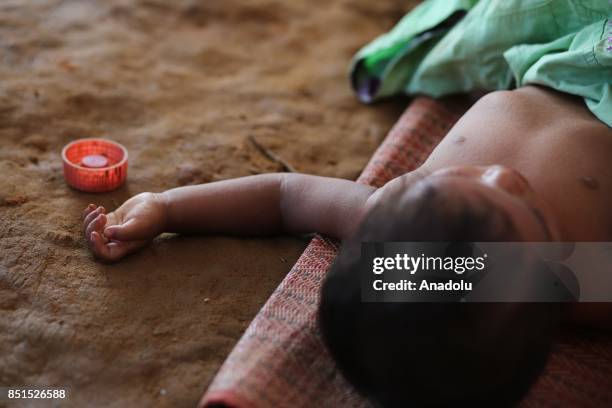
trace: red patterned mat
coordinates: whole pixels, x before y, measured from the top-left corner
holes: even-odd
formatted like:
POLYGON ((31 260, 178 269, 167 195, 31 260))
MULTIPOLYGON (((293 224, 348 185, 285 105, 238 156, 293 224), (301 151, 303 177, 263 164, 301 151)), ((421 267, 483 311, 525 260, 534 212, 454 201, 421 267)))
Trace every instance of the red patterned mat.
MULTIPOLYGON (((323 345, 316 321, 320 287, 326 273, 338 250, 337 243, 322 237, 315 237, 292 269, 257 315, 223 365, 199 405, 211 408, 219 405, 238 408, 257 407, 370 407, 370 403, 355 392, 339 373, 323 345)), ((524 406, 612 406, 612 336, 581 333, 565 333, 555 347, 545 371, 524 402, 524 406)), ((381 186, 390 180, 419 166, 462 114, 467 105, 452 101, 440 102, 427 98, 416 98, 390 132, 371 160, 358 181, 370 185, 381 186)))

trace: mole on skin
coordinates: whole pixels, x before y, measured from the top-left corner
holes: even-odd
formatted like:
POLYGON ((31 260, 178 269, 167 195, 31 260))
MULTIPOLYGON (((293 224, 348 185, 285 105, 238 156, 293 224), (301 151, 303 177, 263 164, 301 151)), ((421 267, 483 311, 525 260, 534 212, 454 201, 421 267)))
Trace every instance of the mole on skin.
POLYGON ((589 189, 594 189, 592 190, 598 189, 599 185, 597 181, 597 180, 592 177, 588 176, 583 176, 581 179, 582 183, 589 189))
POLYGON ((466 140, 466 138, 462 136, 459 136, 454 139, 454 143, 459 144, 463 144, 466 140))

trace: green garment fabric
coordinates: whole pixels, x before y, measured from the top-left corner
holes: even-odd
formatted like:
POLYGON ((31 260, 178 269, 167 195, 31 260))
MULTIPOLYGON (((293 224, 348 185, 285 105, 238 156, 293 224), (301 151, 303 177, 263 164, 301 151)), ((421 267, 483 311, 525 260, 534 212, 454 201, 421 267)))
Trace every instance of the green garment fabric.
POLYGON ((583 97, 588 107, 597 118, 612 128, 612 14, 612 0, 426 0, 410 12, 389 32, 381 36, 360 50, 354 58, 351 68, 352 84, 362 101, 369 102, 396 94, 424 94, 434 97, 476 90, 500 90, 532 84, 543 85, 566 93, 583 97))

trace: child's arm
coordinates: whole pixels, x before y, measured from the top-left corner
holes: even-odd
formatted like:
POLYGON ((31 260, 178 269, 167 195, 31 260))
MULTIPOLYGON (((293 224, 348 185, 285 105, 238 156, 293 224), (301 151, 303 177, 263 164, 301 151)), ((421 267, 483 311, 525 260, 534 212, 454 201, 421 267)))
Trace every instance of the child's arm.
POLYGON ((343 238, 352 232, 356 222, 360 219, 365 201, 374 192, 375 188, 346 180, 298 174, 266 174, 195 186, 172 189, 163 193, 167 202, 168 216, 167 232, 211 232, 240 235, 270 235, 285 232, 293 233, 318 232, 338 238, 343 238))
POLYGON ((366 211, 365 204, 376 188, 345 180, 297 174, 266 174, 200 185, 176 188, 160 194, 142 193, 130 199, 112 213, 106 214, 103 208, 91 205, 85 210, 84 219, 85 235, 95 255, 103 259, 114 261, 137 249, 162 232, 200 233, 219 233, 248 236, 270 235, 285 232, 294 233, 317 232, 342 239, 352 234, 366 211))

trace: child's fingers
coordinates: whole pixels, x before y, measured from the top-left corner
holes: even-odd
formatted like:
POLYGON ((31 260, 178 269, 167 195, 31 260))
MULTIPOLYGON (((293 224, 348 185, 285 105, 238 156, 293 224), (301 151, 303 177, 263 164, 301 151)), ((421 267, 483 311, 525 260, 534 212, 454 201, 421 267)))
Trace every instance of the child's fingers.
POLYGON ((124 241, 141 240, 150 238, 147 234, 147 228, 143 226, 142 222, 141 222, 136 219, 131 219, 123 224, 117 225, 112 225, 108 227, 104 230, 104 235, 110 239, 115 240, 124 241))
POLYGON ((99 213, 99 207, 97 207, 97 208, 88 213, 84 218, 83 221, 84 231, 90 223, 96 218, 99 213))
POLYGON ((106 218, 105 214, 98 214, 98 216, 92 221, 90 223, 87 227, 85 233, 86 237, 90 237, 93 231, 97 231, 98 233, 102 234, 102 231, 106 223, 106 218))
POLYGON ((100 234, 96 231, 93 231, 90 238, 92 250, 95 256, 99 258, 107 260, 111 260, 110 257, 110 250, 100 234))
POLYGON ((98 232, 102 233, 103 230, 107 223, 107 217, 105 213, 103 211, 103 213, 99 215, 98 220, 96 224, 96 228, 98 232))
POLYGON ((92 249, 96 257, 109 261, 116 261, 125 256, 125 255, 142 246, 142 241, 122 242, 110 242, 106 243, 99 232, 93 231, 91 235, 92 249))
MULTIPOLYGON (((99 207, 89 213, 85 218, 83 224, 85 228, 86 229, 92 222, 95 219, 101 214, 105 213, 105 208, 101 206, 99 207)), ((85 235, 89 236, 89 233, 85 235)))
POLYGON ((96 214, 92 220, 86 225, 85 230, 85 234, 86 238, 90 238, 91 237, 91 233, 96 229, 96 223, 98 220, 98 218, 99 214, 96 214))
POLYGON ((89 214, 98 207, 94 204, 89 204, 84 210, 82 216, 82 217, 84 220, 87 216, 89 214))
POLYGON ((106 212, 104 207, 102 206, 98 206, 93 210, 88 213, 85 217, 84 222, 88 223, 92 220, 99 214, 104 213, 106 212))
POLYGON ((108 249, 108 260, 112 261, 116 261, 135 250, 139 248, 143 245, 143 241, 116 242, 111 242, 105 245, 108 249))

